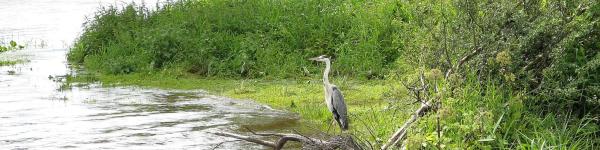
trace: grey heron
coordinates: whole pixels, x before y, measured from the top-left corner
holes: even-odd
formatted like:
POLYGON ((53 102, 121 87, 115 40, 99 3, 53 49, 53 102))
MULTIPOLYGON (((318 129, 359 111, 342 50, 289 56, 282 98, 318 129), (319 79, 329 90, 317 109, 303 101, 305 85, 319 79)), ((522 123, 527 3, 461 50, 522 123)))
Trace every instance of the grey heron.
POLYGON ((349 121, 347 115, 347 108, 345 103, 344 98, 340 90, 334 85, 329 82, 328 74, 329 74, 331 67, 331 63, 329 58, 325 55, 321 55, 321 56, 309 59, 315 61, 324 62, 326 65, 323 75, 323 84, 325 95, 325 101, 330 112, 332 113, 335 120, 338 124, 342 130, 347 130, 349 126, 349 121))

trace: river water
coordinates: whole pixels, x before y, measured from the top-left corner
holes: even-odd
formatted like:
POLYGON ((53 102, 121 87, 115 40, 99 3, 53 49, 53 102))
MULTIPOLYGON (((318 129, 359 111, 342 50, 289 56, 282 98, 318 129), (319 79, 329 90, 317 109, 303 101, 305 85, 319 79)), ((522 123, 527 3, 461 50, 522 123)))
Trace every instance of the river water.
MULTIPOLYGON (((101 5, 121 5, 129 1, 77 0, 0 0, 0 42, 16 41, 27 46, 24 50, 12 51, 0 54, 0 60, 26 60, 17 66, 0 66, 0 149, 186 149, 262 149, 266 148, 249 143, 213 135, 214 132, 228 132, 241 133, 240 128, 244 126, 266 130, 276 131, 285 130, 296 126, 297 116, 284 111, 275 110, 248 100, 238 100, 211 95, 201 90, 189 91, 167 90, 132 87, 102 87, 100 83, 64 88, 64 76, 73 72, 67 64, 65 55, 68 49, 81 30, 85 17, 91 15, 101 5)), ((145 1, 153 7, 154 1, 145 1)))

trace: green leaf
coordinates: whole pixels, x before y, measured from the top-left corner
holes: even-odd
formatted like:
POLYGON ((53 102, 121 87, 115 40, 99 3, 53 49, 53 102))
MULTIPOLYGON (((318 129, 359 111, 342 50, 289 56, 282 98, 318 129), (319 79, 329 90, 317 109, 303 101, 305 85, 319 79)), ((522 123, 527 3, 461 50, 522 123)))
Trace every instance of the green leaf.
POLYGON ((502 121, 503 117, 505 114, 505 112, 503 112, 503 113, 496 123, 495 122, 494 128, 492 132, 493 133, 495 133, 497 129, 498 128, 501 121, 502 121))
POLYGON ((492 138, 487 138, 478 140, 480 142, 488 142, 496 140, 492 138))

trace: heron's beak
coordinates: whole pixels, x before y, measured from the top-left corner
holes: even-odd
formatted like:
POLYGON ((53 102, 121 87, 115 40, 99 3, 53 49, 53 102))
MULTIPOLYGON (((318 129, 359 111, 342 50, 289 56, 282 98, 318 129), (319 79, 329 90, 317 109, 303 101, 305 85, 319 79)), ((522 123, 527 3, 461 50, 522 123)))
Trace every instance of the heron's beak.
POLYGON ((311 58, 308 60, 318 61, 319 59, 319 57, 313 57, 315 58, 311 58))

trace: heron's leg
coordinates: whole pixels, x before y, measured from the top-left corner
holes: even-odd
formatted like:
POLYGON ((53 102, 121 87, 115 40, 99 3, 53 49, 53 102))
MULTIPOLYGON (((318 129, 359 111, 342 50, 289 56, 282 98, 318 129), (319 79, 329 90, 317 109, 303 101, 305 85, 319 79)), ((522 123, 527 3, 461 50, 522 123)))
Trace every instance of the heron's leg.
MULTIPOLYGON (((330 126, 331 128, 331 126, 338 127, 338 123, 337 125, 336 120, 332 120, 332 122, 330 126)), ((342 134, 344 133, 344 129, 343 131, 340 127, 339 133, 342 134)))
POLYGON ((331 126, 330 124, 327 128, 326 132, 328 135, 331 128, 331 126))
POLYGON ((329 132, 331 128, 331 127, 337 125, 335 123, 335 119, 334 121, 333 118, 331 123, 328 127, 326 133, 329 134, 329 132))
MULTIPOLYGON (((336 122, 335 118, 334 120, 332 120, 331 126, 337 127, 338 125, 336 122)), ((339 132, 340 131, 341 134, 343 130, 340 128, 339 132)))

